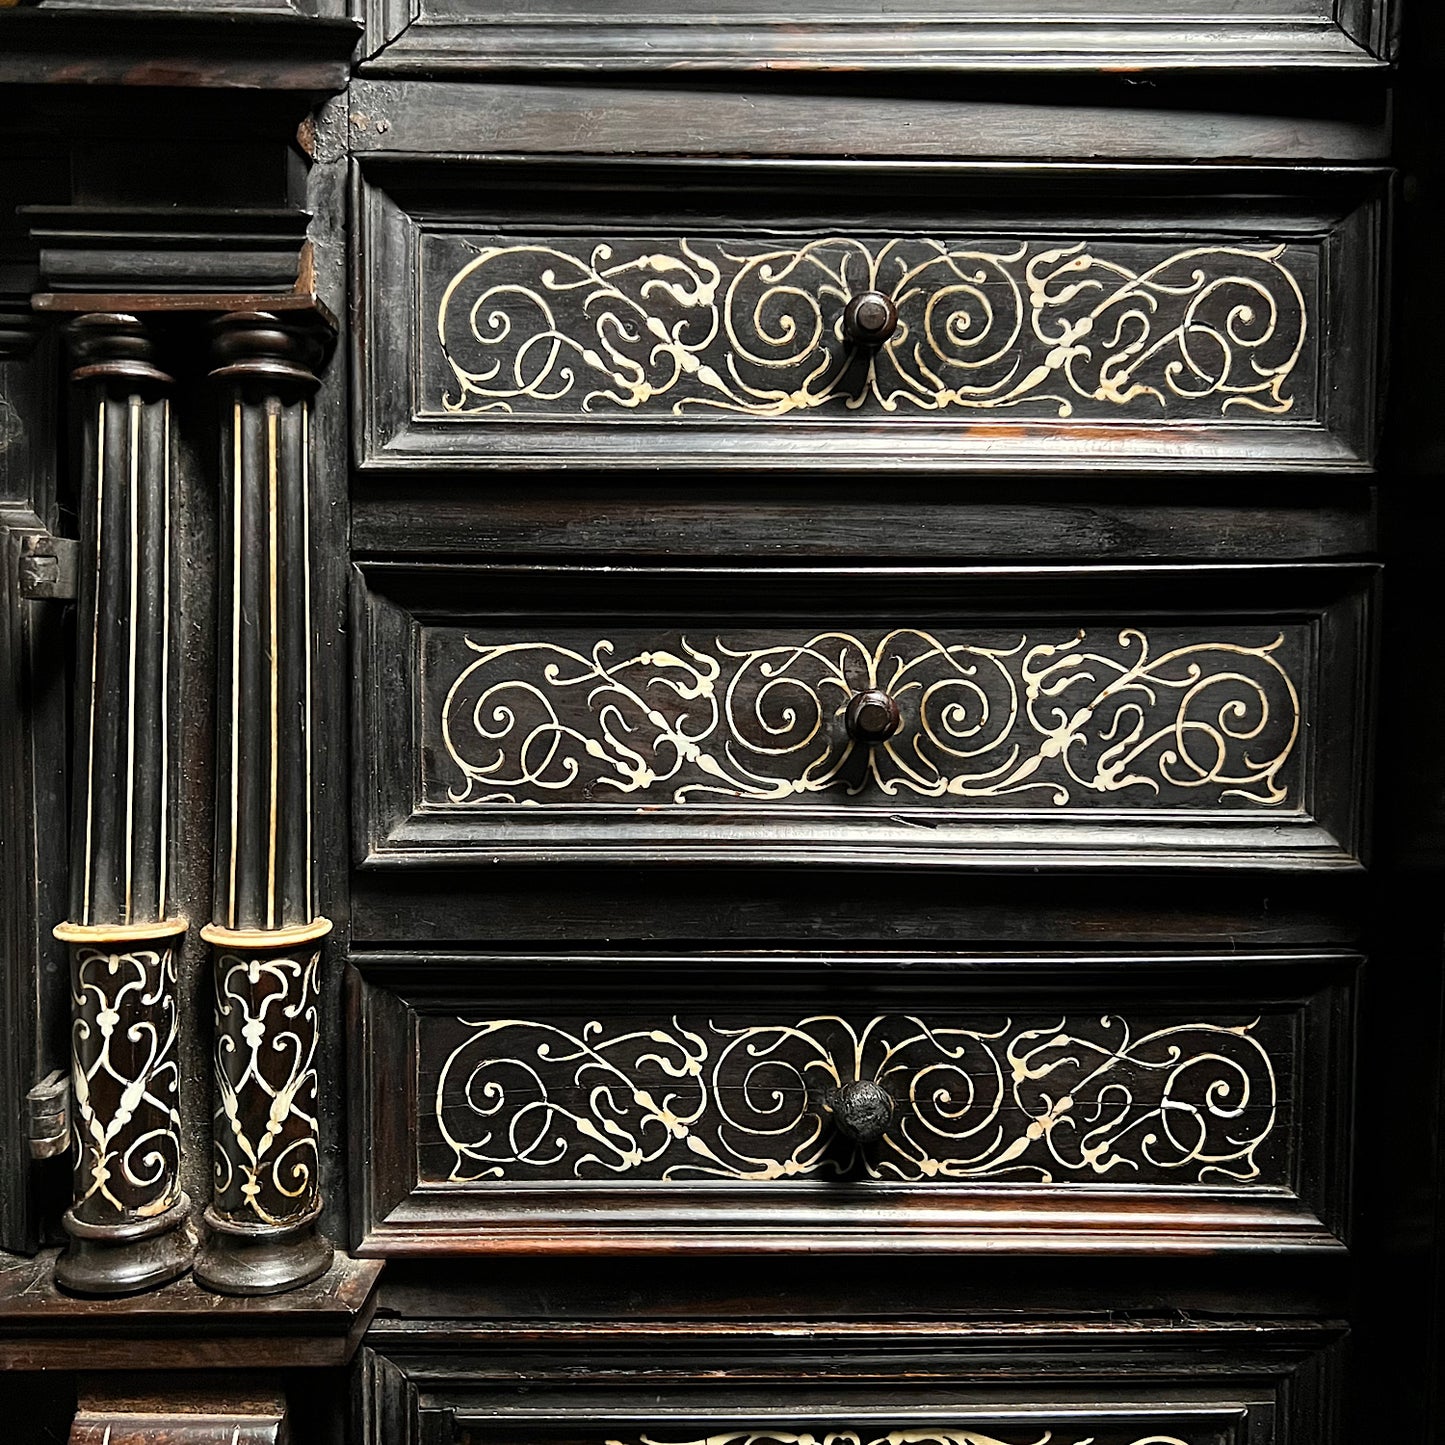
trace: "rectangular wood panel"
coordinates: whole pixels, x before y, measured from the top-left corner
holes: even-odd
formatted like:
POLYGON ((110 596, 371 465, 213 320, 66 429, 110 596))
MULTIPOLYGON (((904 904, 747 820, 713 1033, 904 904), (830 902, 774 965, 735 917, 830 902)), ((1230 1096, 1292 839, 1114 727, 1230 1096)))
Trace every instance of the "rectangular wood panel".
POLYGON ((731 1241, 766 1250, 1008 1249, 1053 1252, 1187 1248, 1331 1248, 1342 1219, 1342 1127, 1348 1113, 1351 957, 1235 960, 1070 957, 772 958, 532 958, 360 954, 361 1070, 373 1113, 356 1153, 369 1160, 367 1252, 466 1252, 473 1248, 726 1248, 731 1241))
POLYGON ((423 156, 414 174, 366 188, 368 466, 488 467, 521 464, 796 469, 1121 467, 1156 462, 1198 468, 1368 469, 1373 449, 1377 203, 1360 175, 1312 176, 1303 195, 1283 172, 1233 178, 1249 191, 1183 199, 1181 176, 1103 173, 1091 190, 1066 166, 964 176, 968 167, 890 173, 862 163, 834 172, 744 163, 621 176, 603 186, 601 169, 539 164, 531 196, 514 190, 526 175, 497 165, 466 173, 489 195, 485 210, 469 204, 465 190, 427 191, 423 156), (856 312, 849 303, 870 295, 874 311, 856 312))
POLYGON ((468 0, 368 0, 370 71, 467 70, 546 66, 558 68, 622 65, 651 69, 696 67, 795 68, 941 67, 971 70, 1049 66, 1212 67, 1317 65, 1334 67, 1370 65, 1389 52, 1393 7, 1385 0, 1280 0, 1267 7, 1241 7, 1222 0, 1037 0, 1005 10, 984 0, 916 0, 900 7, 845 0, 805 4, 785 16, 755 0, 729 0, 702 17, 640 5, 600 15, 574 0, 517 1, 499 8, 468 0))
POLYGON ((480 1339, 481 1331, 433 1325, 423 1337, 408 1338, 404 1326, 382 1323, 356 1372, 364 1445, 415 1438, 441 1445, 789 1445, 1218 1445, 1290 1445, 1334 1439, 1342 1385, 1340 1325, 1264 1318, 1230 1323, 1186 1318, 1147 1322, 1100 1315, 1048 1320, 956 1319, 947 1323, 789 1321, 764 1313, 700 1324, 686 1320, 536 1324, 527 1334, 554 1358, 558 1344, 587 1351, 539 1378, 517 1379, 524 1348, 480 1339))
POLYGON ((734 859, 959 863, 1026 857, 1039 862, 1215 862, 1283 867, 1347 865, 1357 857, 1368 568, 942 568, 925 575, 882 568, 769 570, 462 567, 376 564, 358 574, 357 670, 364 761, 356 795, 367 864, 585 857, 587 861, 734 859), (877 734, 860 706, 888 708, 877 734))
MULTIPOLYGON (((589 1432, 585 1427, 545 1432, 507 1432, 507 1442, 525 1441, 527 1445, 1042 1445, 1173 1445, 1240 1445, 1248 1415, 1235 1405, 1112 1410, 1106 1405, 1080 1409, 1071 1402, 1056 1408, 991 1414, 986 1411, 943 1424, 917 1427, 884 1419, 843 1423, 837 1428, 799 1422, 796 1428, 712 1422, 694 1427, 660 1424, 635 1427, 600 1425, 589 1432)), ((492 1445, 502 1437, 487 1424, 462 1422, 453 1437, 458 1445, 492 1445)), ((88 1439, 72 1445, 92 1445, 88 1439)))

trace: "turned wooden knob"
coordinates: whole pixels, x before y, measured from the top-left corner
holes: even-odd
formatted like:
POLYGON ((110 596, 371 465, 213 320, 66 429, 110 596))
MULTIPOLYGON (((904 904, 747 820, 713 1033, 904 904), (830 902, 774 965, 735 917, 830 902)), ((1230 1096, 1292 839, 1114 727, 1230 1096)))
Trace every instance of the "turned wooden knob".
POLYGON ((870 689, 853 696, 847 705, 845 719, 849 735, 856 741, 869 744, 881 743, 895 735, 901 724, 901 714, 897 703, 891 695, 880 689, 870 689))
POLYGON ((893 1117, 894 1102, 890 1094, 877 1082, 870 1080, 855 1080, 836 1089, 828 1096, 827 1104, 838 1131, 857 1143, 871 1143, 882 1137, 893 1117))
POLYGON ((881 346, 895 333, 898 323, 898 310, 893 300, 882 292, 871 290, 854 296, 847 302, 843 315, 843 332, 848 341, 858 346, 869 347, 881 346))

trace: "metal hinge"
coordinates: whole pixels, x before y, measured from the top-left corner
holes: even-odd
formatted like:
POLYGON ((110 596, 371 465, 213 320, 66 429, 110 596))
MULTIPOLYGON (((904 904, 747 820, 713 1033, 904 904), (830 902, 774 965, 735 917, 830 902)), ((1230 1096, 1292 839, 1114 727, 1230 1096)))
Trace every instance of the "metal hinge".
POLYGON ((66 1071, 56 1069, 30 1089, 26 1096, 26 1129, 31 1156, 37 1160, 61 1155, 68 1149, 70 1134, 70 1082, 66 1071))
POLYGON ((39 533, 26 536, 22 541, 19 560, 19 588, 21 597, 38 600, 70 600, 76 598, 78 583, 79 542, 75 540, 39 533))

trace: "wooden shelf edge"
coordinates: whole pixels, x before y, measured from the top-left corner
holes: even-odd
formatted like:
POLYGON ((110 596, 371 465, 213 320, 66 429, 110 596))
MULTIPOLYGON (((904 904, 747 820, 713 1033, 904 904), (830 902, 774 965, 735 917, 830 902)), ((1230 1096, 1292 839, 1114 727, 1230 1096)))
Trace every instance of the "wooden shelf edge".
POLYGON ((0 1255, 0 1370, 82 1368, 95 1371, 153 1369, 160 1360, 167 1369, 336 1367, 349 1362, 375 1313, 382 1262, 338 1254, 331 1270, 313 1283, 280 1295, 244 1298, 213 1294, 187 1277, 154 1291, 117 1298, 80 1298, 63 1294, 54 1284, 55 1249, 30 1258, 0 1255))

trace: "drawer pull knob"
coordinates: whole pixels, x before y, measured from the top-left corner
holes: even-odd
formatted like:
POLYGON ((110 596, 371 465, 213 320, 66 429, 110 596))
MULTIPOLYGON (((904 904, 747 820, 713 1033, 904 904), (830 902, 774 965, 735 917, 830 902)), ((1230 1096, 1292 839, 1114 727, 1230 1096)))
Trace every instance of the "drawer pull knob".
POLYGON ((854 695, 847 704, 845 718, 848 734, 856 741, 871 745, 884 742, 897 733, 901 725, 901 714, 897 703, 891 695, 876 687, 854 695))
POLYGON ((854 1080, 832 1092, 827 1100, 835 1125, 844 1136, 858 1143, 872 1143, 882 1137, 892 1119, 895 1104, 890 1094, 874 1080, 854 1080))
POLYGON ((869 290, 854 296, 847 302, 843 314, 843 329, 846 339, 855 345, 871 348, 881 346, 892 337, 898 326, 898 313, 896 305, 890 297, 879 291, 869 290))

